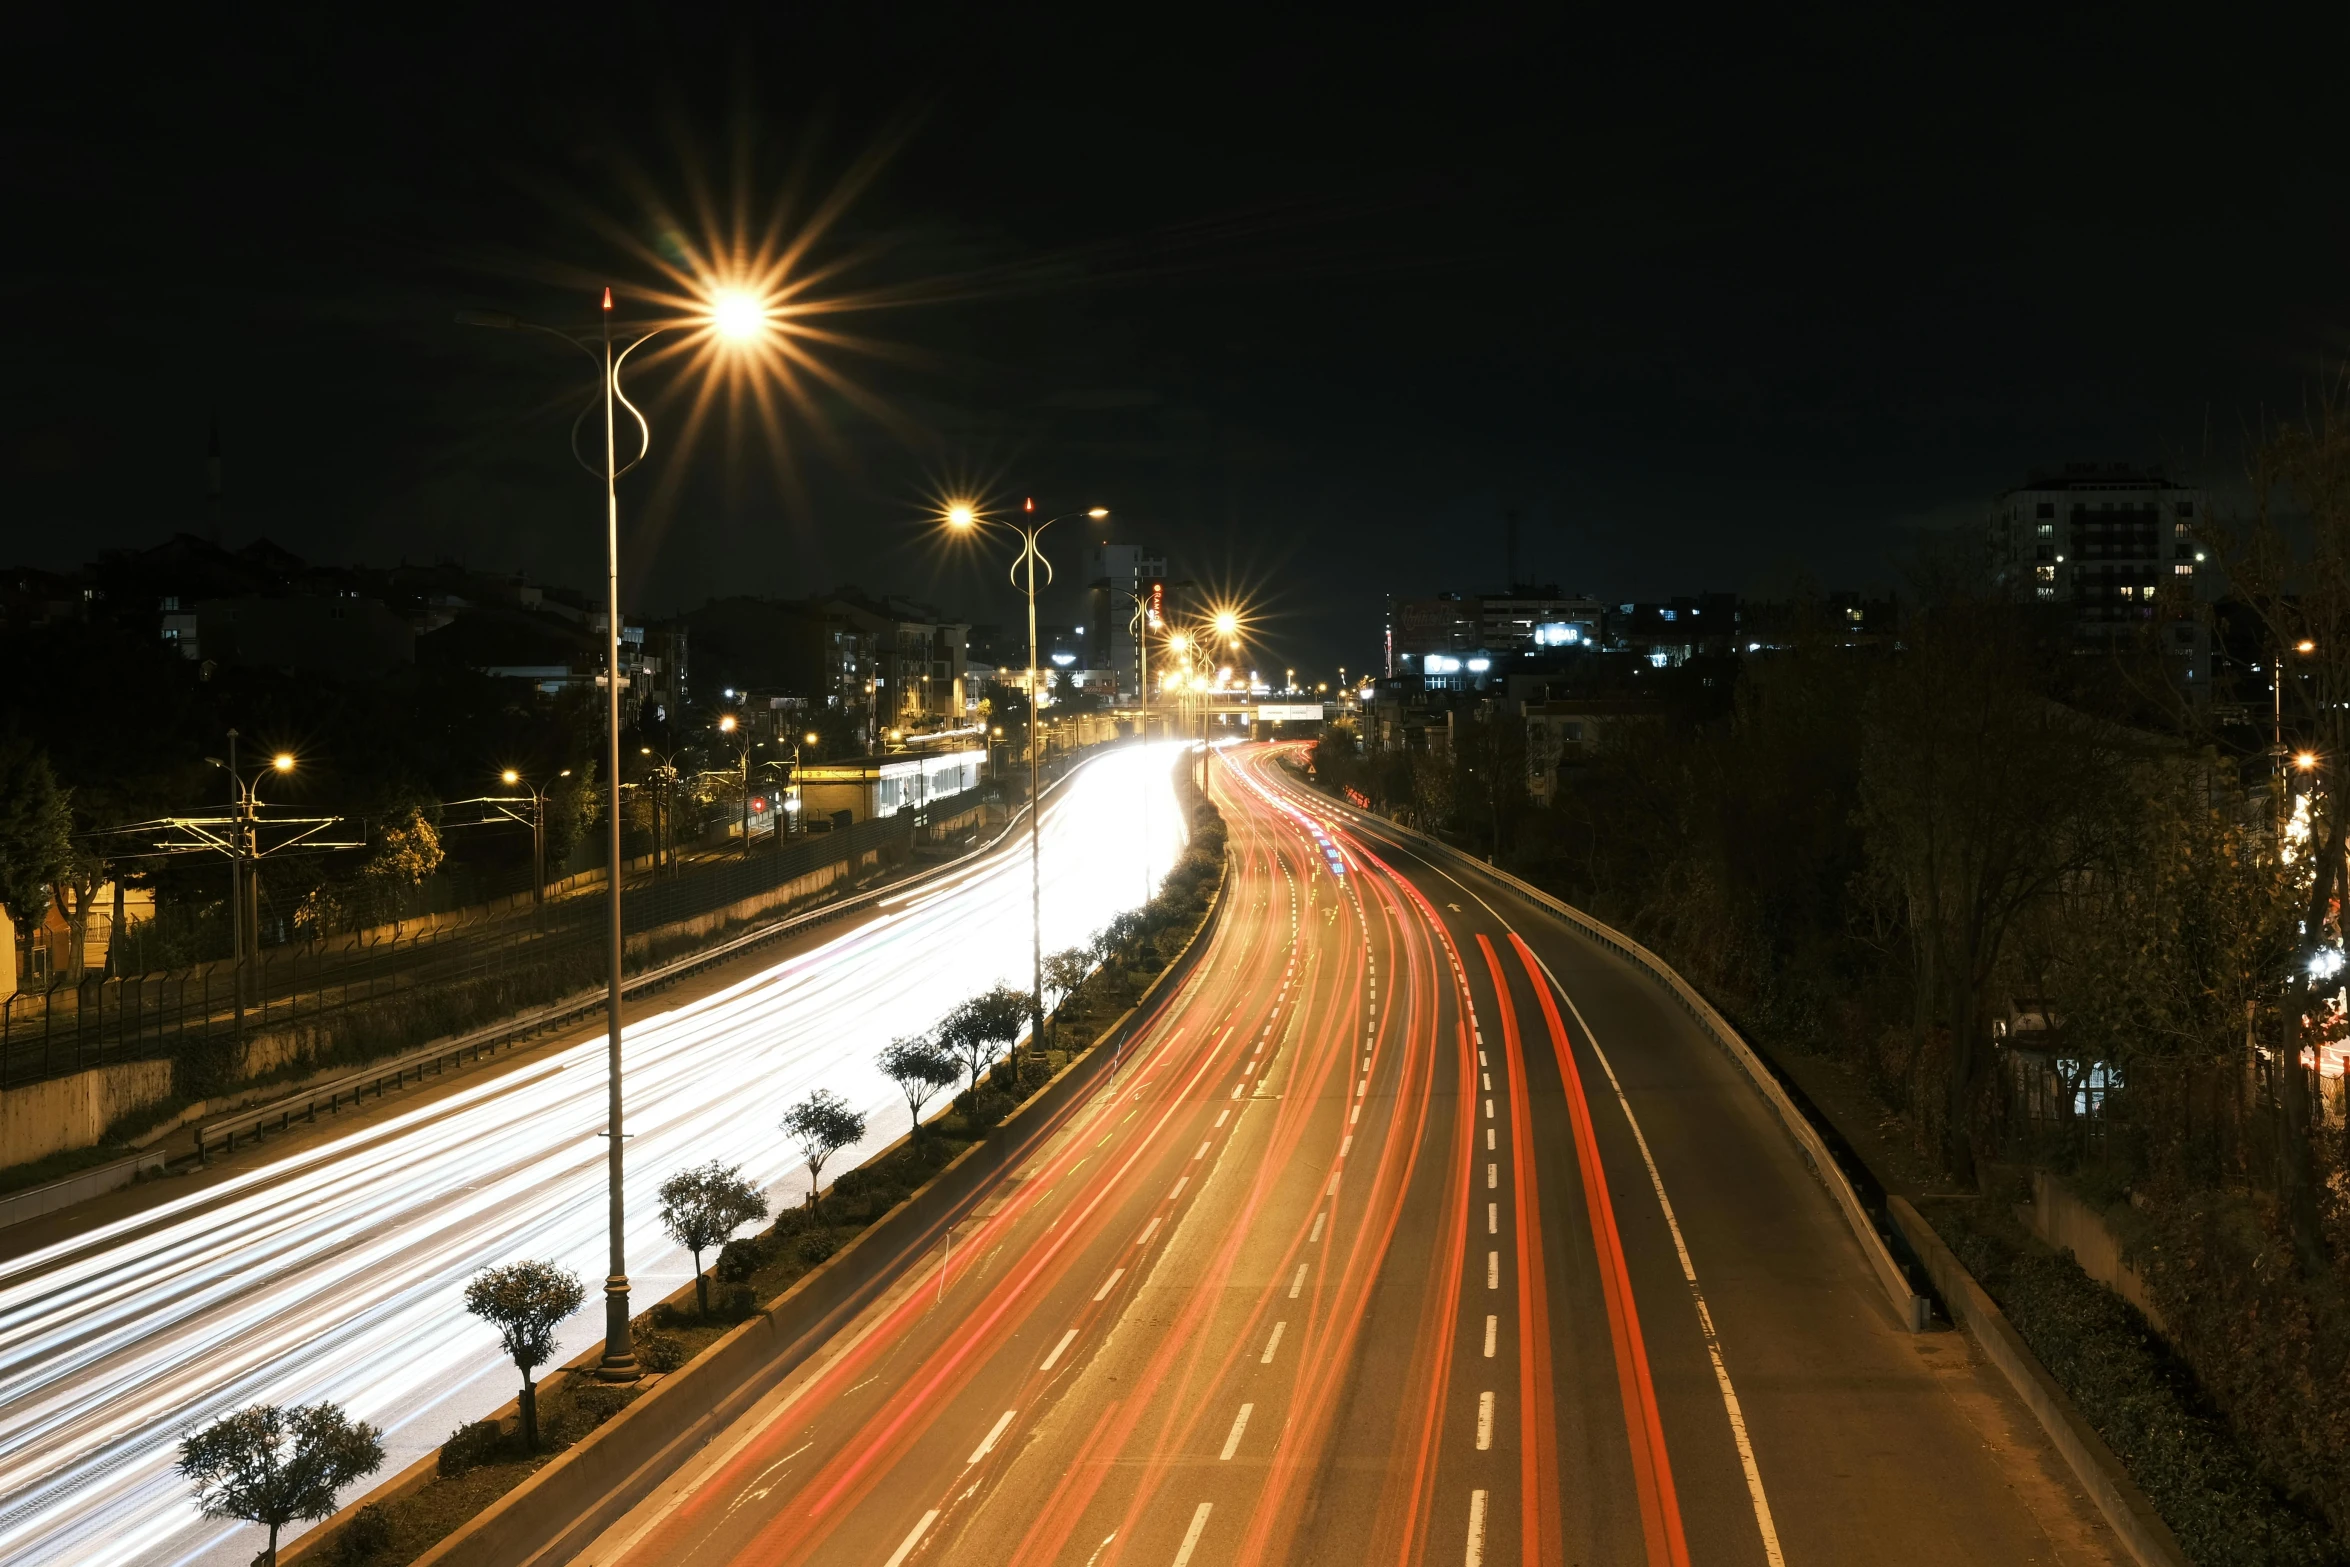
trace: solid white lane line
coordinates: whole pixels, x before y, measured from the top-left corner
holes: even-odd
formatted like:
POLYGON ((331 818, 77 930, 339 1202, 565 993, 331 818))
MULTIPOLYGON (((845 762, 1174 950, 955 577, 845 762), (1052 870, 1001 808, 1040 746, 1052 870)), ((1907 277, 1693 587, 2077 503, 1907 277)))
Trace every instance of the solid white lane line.
POLYGON ((1073 1328, 1065 1333, 1054 1349, 1042 1363, 1039 1369, 1049 1371, 1055 1365, 1062 1355, 1078 1335, 1078 1330, 1073 1328))
POLYGON ((1105 1299, 1122 1277, 1124 1270, 1122 1266, 1114 1270, 1093 1298, 1097 1303, 1105 1299))
POLYGON ((1253 1409, 1253 1404, 1245 1403, 1241 1406, 1220 1453, 1220 1460, 1230 1460, 1234 1455, 1242 1438, 1253 1409))
POLYGON ((1499 1264, 1498 1251, 1489 1251, 1488 1257, 1487 1286, 1489 1290, 1499 1289, 1499 1264))
POLYGON ((1317 1211, 1309 1238, 1309 1244, 1318 1242, 1324 1226, 1326 1214, 1321 1211, 1317 1211))
POLYGON ((1648 1144, 1610 1063, 1579 1009, 1548 967, 1537 957, 1544 974, 1569 1009, 1610 1083, 1650 1175, 1653 1188, 1674 1243, 1692 1297, 1740 1458, 1768 1567, 1784 1567, 1784 1560, 1740 1405, 1727 1371, 1719 1340, 1678 1223, 1648 1144))
POLYGON ((1203 1158, 1209 1150, 1211 1145, 1209 1141, 1203 1140, 1194 1156, 1195 1160, 1203 1158))
POLYGON ((1286 1327, 1285 1321, 1279 1321, 1275 1325, 1260 1359, 1260 1364, 1271 1364, 1286 1327))
POLYGON ((1300 1263, 1288 1292, 1288 1298, 1297 1299, 1307 1276, 1308 1264, 1300 1263))
POLYGON ((1483 1351, 1485 1358, 1494 1358, 1497 1351, 1498 1319, 1497 1315, 1487 1315, 1483 1351))
POLYGON ((1169 1195, 1169 1201, 1179 1198, 1188 1181, 1188 1174, 1179 1177, 1169 1195))
POLYGON ((1498 1234, 1498 1203, 1488 1202, 1488 1234, 1498 1234))
POLYGON ((1477 1419, 1475 1447, 1480 1451, 1489 1450, 1491 1446, 1495 1399, 1493 1391, 1483 1391, 1480 1395, 1477 1419))
POLYGON ((989 1453, 1005 1430, 1016 1416, 1016 1410, 1006 1410, 991 1428, 983 1440, 967 1460, 967 1465, 978 1463, 989 1453))
POLYGON ((1159 1216, 1153 1216, 1142 1231, 1137 1240, 1137 1245, 1147 1245, 1153 1236, 1161 1221, 1159 1216))
POLYGON ((1472 1491, 1464 1567, 1483 1567, 1484 1532, 1488 1493, 1481 1489, 1472 1491))
POLYGON ((898 1549, 888 1560, 885 1567, 900 1567, 917 1546, 939 1515, 938 1508, 924 1512, 920 1520, 898 1549))
POLYGON ((1173 1567, 1187 1567, 1212 1510, 1213 1503, 1203 1502, 1197 1508, 1173 1563, 1173 1567))

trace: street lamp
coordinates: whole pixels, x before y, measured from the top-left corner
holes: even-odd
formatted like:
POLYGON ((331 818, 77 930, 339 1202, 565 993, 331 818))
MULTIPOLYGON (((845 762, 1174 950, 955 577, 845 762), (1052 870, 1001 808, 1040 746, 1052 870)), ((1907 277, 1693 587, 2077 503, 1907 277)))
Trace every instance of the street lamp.
POLYGON ((605 1283, 606 1341, 598 1378, 610 1382, 632 1382, 642 1375, 633 1350, 625 1253, 622 1067, 623 870, 621 792, 621 610, 618 581, 617 479, 640 464, 650 452, 650 423, 620 389, 620 371, 632 353, 665 331, 697 326, 729 349, 746 350, 764 335, 770 314, 764 299, 734 287, 706 290, 699 320, 655 326, 616 347, 612 290, 603 289, 598 330, 588 334, 543 326, 503 312, 461 310, 457 323, 503 330, 527 330, 557 339, 584 353, 598 369, 604 456, 600 467, 578 452, 578 429, 597 408, 592 402, 573 423, 572 438, 574 457, 604 480, 607 581, 606 690, 608 803, 607 1032, 607 1189, 609 1272, 605 1283), (624 462, 618 457, 619 414, 623 409, 634 423, 640 451, 624 462))
MULTIPOLYGON (((526 790, 533 811, 528 823, 533 833, 533 861, 534 869, 533 904, 543 903, 546 874, 544 832, 544 808, 551 784, 526 781, 517 769, 508 768, 501 772, 501 781, 509 787, 519 786, 526 790)), ((562 769, 557 778, 570 777, 571 769, 562 769)), ((488 802, 503 806, 506 802, 488 802)))
MULTIPOLYGON (((1028 715, 1029 807, 1031 819, 1032 979, 1032 1048, 1042 1045, 1042 998, 1039 755, 1040 702, 1036 600, 1038 564, 1043 564, 1048 586, 1054 573, 1039 548, 1039 539, 1052 524, 1081 514, 1067 513, 1037 522, 1033 498, 1024 500, 1020 522, 987 518, 972 502, 956 501, 946 507, 943 520, 950 529, 973 534, 983 527, 1003 527, 1019 535, 1023 546, 1009 568, 1011 584, 1025 591, 1029 648, 1027 672, 1028 715)), ((1091 520, 1108 518, 1108 508, 1094 507, 1081 513, 1091 520)))
MULTIPOLYGON (((239 730, 227 730, 229 757, 223 766, 230 779, 235 817, 230 829, 230 856, 232 868, 232 941, 235 952, 235 1015, 238 1032, 242 1034, 249 981, 248 957, 258 960, 258 909, 257 886, 259 784, 263 774, 257 771, 249 780, 240 773, 237 758, 239 730)), ((271 759, 270 770, 282 776, 294 771, 297 761, 290 753, 278 752, 271 759)))

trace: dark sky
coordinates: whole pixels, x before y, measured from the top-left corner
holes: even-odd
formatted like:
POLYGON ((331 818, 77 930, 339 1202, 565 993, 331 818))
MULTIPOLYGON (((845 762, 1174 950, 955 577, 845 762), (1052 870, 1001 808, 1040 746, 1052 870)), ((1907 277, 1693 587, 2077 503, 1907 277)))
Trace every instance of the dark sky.
POLYGON ((658 611, 734 590, 794 594, 845 583, 935 596, 981 620, 1008 607, 925 528, 931 498, 964 483, 1059 510, 1108 503, 1115 536, 1163 546, 1183 573, 1241 590, 1263 609, 1267 661, 1369 663, 1383 594, 1498 585, 1505 511, 1522 512, 1526 574, 1611 597, 1889 582, 1906 535, 1968 517, 2033 463, 2135 459, 2224 481, 2253 422, 2302 405, 2350 346, 2338 85, 2350 9, 2053 7, 2012 25, 1900 7, 1507 13, 784 5, 752 10, 481 7, 465 22, 229 9, 178 29, 17 34, 6 116, 10 341, 0 558, 56 567, 203 525, 206 430, 217 417, 226 453, 228 543, 264 536, 321 561, 439 557, 591 587, 600 569, 600 495, 562 452, 576 370, 557 344, 454 326, 454 309, 498 305, 556 321, 592 320, 594 281, 657 282, 621 236, 659 243, 662 201, 691 221, 696 183, 800 214, 887 153, 811 258, 847 263, 833 287, 903 302, 827 320, 883 348, 827 357, 883 414, 842 396, 678 450, 685 387, 651 374, 658 457, 623 489, 627 597, 658 611))

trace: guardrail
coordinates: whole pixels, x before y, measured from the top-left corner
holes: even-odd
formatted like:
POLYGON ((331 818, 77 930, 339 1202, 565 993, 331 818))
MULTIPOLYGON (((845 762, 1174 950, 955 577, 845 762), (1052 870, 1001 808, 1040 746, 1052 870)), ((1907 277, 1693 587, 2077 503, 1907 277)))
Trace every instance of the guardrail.
POLYGON ((1816 1128, 1764 1062, 1731 1024, 1666 961, 1632 938, 1516 876, 1437 839, 1317 794, 1314 801, 1369 833, 1402 842, 1472 872, 1558 918, 1583 937, 1625 959, 1665 989, 1734 1064, 1771 1109, 1845 1219, 1895 1313, 1909 1331, 1923 1332, 1930 1321, 1931 1300, 1914 1288, 1848 1176, 1816 1128))
MULTIPOLYGON (((534 1038, 542 1032, 599 1011, 607 1004, 605 988, 599 986, 475 1031, 436 1042, 270 1102, 194 1128, 194 1155, 198 1162, 293 1125, 314 1123, 319 1110, 336 1115, 346 1099, 354 1106, 370 1093, 380 1098, 387 1084, 395 1087, 534 1038)), ((915 875, 777 921, 623 981, 622 996, 646 993, 757 947, 860 912, 924 882, 951 873, 1003 845, 1031 808, 1024 802, 989 841, 915 875)), ((1093 759, 1088 757, 1043 788, 1047 799, 1093 759)))

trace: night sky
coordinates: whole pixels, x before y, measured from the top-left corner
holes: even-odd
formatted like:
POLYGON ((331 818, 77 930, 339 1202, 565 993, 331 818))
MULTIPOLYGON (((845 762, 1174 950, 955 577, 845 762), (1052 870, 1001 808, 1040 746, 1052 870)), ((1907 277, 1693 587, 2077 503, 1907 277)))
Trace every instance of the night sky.
MULTIPOLYGON (((1611 598, 1889 584, 1915 531, 1970 519, 2033 464, 2129 459, 2224 483, 2258 420, 2302 407, 2350 349, 2350 205, 2337 122, 2345 8, 2054 9, 1997 29, 1969 11, 1628 8, 1522 15, 781 5, 742 14, 679 7, 486 9, 463 23, 230 9, 160 29, 15 33, 7 117, 9 341, 0 560, 58 567, 205 526, 205 445, 217 418, 225 453, 227 543, 265 536, 318 561, 460 560, 593 589, 601 567, 600 493, 562 449, 582 369, 557 345, 452 324, 461 307, 586 322, 602 278, 628 293, 657 279, 624 237, 659 247, 664 203, 691 229, 696 185, 803 214, 846 186, 854 198, 810 258, 844 263, 832 288, 895 302, 826 321, 874 346, 826 356, 859 395, 827 392, 779 422, 666 447, 623 491, 627 599, 662 612, 723 592, 806 593, 844 584, 934 597, 978 620, 1010 612, 997 572, 938 549, 928 510, 949 489, 1115 511, 1112 536, 1165 548, 1178 573, 1243 592, 1262 609, 1267 662, 1371 663, 1384 595, 1499 586, 1506 511, 1523 514, 1524 575, 1611 598)), ((651 376, 657 443, 682 428, 684 386, 651 376)))

